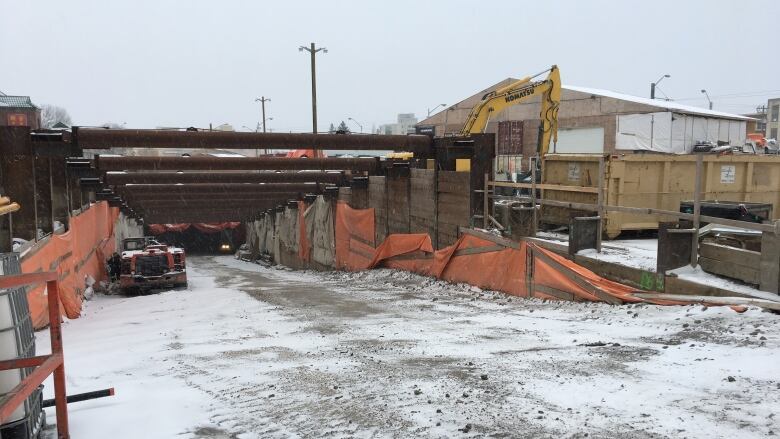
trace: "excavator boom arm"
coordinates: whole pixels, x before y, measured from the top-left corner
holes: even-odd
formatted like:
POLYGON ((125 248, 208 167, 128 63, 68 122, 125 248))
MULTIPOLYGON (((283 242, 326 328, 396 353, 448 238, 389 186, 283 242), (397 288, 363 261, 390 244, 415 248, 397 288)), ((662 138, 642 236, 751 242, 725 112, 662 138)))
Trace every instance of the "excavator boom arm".
POLYGON ((465 136, 470 134, 483 132, 491 117, 509 107, 529 100, 541 94, 541 109, 540 113, 541 119, 539 142, 537 150, 540 155, 546 154, 551 140, 556 144, 558 123, 557 115, 561 97, 561 90, 560 75, 557 66, 552 66, 546 79, 540 81, 532 82, 530 77, 524 78, 497 90, 486 94, 480 102, 472 110, 461 132, 465 136))

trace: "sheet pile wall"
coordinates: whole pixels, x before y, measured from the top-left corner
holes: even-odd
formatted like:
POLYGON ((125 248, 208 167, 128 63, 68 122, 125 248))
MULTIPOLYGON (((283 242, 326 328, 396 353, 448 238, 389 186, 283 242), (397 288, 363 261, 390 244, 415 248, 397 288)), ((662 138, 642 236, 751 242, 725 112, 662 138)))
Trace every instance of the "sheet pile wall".
MULTIPOLYGON (((637 302, 645 301, 632 295, 635 289, 603 278, 564 257, 530 243, 513 241, 476 231, 461 234, 453 245, 435 251, 429 233, 402 233, 390 234, 377 246, 375 239, 377 235, 374 209, 354 209, 344 201, 337 201, 334 210, 332 203, 320 197, 298 216, 286 211, 279 219, 283 224, 276 225, 282 234, 290 234, 292 228, 300 227, 301 242, 308 247, 307 253, 297 249, 298 260, 293 262, 293 266, 319 268, 315 263, 324 267, 352 271, 383 267, 404 270, 452 282, 464 283, 517 296, 559 300, 594 301, 613 303, 637 302)), ((285 246, 290 246, 292 241, 289 237, 282 237, 285 246)), ((674 302, 656 300, 649 302, 667 304, 674 302)))

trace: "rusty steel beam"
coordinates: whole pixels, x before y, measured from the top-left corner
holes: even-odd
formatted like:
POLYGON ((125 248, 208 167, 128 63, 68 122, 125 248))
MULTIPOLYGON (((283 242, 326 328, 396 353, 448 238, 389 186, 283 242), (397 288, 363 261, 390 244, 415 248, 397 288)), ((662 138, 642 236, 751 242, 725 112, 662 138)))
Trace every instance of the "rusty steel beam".
POLYGON ((235 208, 212 210, 205 210, 201 208, 194 207, 190 208, 182 207, 173 208, 159 207, 151 207, 144 209, 138 209, 142 217, 163 216, 167 216, 174 217, 183 215, 194 216, 228 216, 232 217, 237 216, 247 216, 261 211, 267 209, 272 208, 281 203, 267 203, 269 204, 258 205, 253 208, 246 207, 242 208, 235 208))
POLYGON ((270 192, 292 192, 319 193, 324 189, 325 185, 316 183, 267 183, 263 184, 253 183, 218 184, 204 183, 197 183, 193 184, 142 184, 124 185, 116 186, 116 192, 121 195, 130 194, 151 194, 155 193, 170 194, 221 194, 246 193, 250 194, 270 192))
POLYGON ((357 135, 285 133, 258 133, 207 131, 141 130, 133 129, 124 129, 114 130, 73 127, 72 140, 76 147, 84 149, 133 148, 181 148, 204 149, 303 149, 326 150, 389 150, 431 153, 433 143, 431 137, 420 135, 357 135))
POLYGON ((204 171, 292 170, 329 171, 327 170, 376 171, 379 167, 379 158, 309 158, 223 157, 200 156, 196 157, 149 157, 145 156, 125 157, 98 157, 94 159, 94 167, 102 172, 113 171, 185 171, 189 170, 204 171))
POLYGON ((345 177, 343 173, 325 172, 226 172, 219 173, 211 172, 189 172, 185 173, 169 172, 138 172, 134 173, 107 173, 103 178, 104 183, 110 185, 145 184, 209 183, 299 183, 312 182, 338 184, 344 183, 345 177))
POLYGON ((213 193, 198 194, 200 193, 185 193, 181 194, 173 193, 168 194, 164 193, 142 193, 126 194, 121 197, 129 203, 142 203, 148 201, 180 201, 195 202, 199 200, 218 201, 231 201, 235 200, 252 201, 258 201, 282 199, 296 199, 307 193, 305 192, 266 192, 262 193, 237 193, 233 194, 213 193))
POLYGON ((299 197, 286 197, 269 198, 262 200, 223 200, 216 204, 211 200, 127 200, 128 205, 133 208, 144 210, 159 208, 168 208, 174 210, 201 210, 213 206, 216 210, 239 209, 246 209, 267 208, 292 199, 296 199, 299 197))
POLYGON ((156 223, 200 222, 241 221, 258 216, 264 209, 251 210, 253 211, 239 210, 209 212, 187 211, 149 211, 139 214, 147 224, 156 223))

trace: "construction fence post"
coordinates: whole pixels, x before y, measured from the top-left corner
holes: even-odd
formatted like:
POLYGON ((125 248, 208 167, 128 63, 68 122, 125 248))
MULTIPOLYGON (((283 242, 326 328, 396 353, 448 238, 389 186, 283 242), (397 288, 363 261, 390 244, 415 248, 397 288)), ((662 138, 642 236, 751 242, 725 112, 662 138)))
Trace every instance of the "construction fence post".
POLYGON ((59 439, 69 439, 69 427, 67 407, 67 398, 64 366, 63 345, 61 333, 60 308, 58 281, 47 281, 47 292, 51 345, 51 350, 53 355, 59 355, 61 360, 59 365, 53 372, 56 420, 58 435, 59 439))
POLYGON ((488 173, 484 174, 483 199, 483 229, 487 230, 489 225, 489 206, 488 189, 490 180, 489 177, 490 177, 488 173))
POLYGON ((691 266, 695 268, 698 263, 698 243, 700 223, 701 199, 703 156, 701 153, 697 153, 696 156, 695 182, 694 189, 694 201, 693 224, 694 233, 692 237, 691 258, 691 266))
POLYGON ((536 174, 537 176, 536 167, 539 160, 539 155, 535 155, 529 158, 529 165, 531 168, 531 200, 533 211, 532 209, 533 233, 535 237, 538 225, 537 211, 536 188, 536 174))
POLYGON ((599 218, 597 227, 596 244, 596 249, 599 254, 602 250, 602 235, 605 222, 604 200, 605 160, 603 155, 599 157, 598 182, 597 205, 597 214, 599 218))

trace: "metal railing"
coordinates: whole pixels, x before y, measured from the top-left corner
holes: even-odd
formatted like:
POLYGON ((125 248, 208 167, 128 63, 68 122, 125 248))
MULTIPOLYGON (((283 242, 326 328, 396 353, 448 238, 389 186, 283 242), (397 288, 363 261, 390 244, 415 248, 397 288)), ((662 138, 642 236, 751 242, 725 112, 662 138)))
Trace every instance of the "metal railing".
POLYGON ((20 383, 0 399, 0 424, 4 423, 13 413, 46 379, 49 375, 53 373, 58 439, 69 439, 68 419, 62 338, 60 319, 58 273, 54 272, 40 272, 36 273, 0 276, 0 289, 8 289, 33 284, 46 283, 49 315, 49 326, 51 342, 51 354, 0 361, 0 371, 25 368, 34 368, 20 383))

